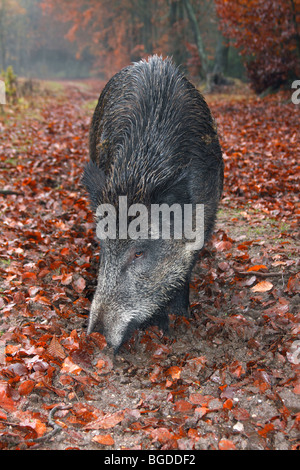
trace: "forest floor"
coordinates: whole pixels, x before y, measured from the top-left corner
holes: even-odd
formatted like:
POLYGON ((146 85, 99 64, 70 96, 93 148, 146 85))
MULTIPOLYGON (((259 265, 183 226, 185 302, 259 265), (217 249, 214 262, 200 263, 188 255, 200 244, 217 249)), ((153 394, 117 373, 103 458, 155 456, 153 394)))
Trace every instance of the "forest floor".
POLYGON ((94 81, 42 83, 36 93, 13 106, 6 105, 4 113, 0 114, 0 189, 14 192, 0 195, 1 227, 0 252, 0 449, 154 449, 159 450, 238 449, 299 449, 300 408, 299 219, 299 128, 300 108, 292 104, 288 92, 283 92, 261 99, 242 89, 206 96, 217 123, 225 160, 225 185, 215 232, 212 239, 199 258, 191 284, 191 318, 171 317, 171 334, 167 338, 156 327, 136 333, 115 358, 99 332, 86 336, 87 315, 96 282, 99 248, 95 240, 94 223, 85 192, 80 182, 83 167, 88 158, 88 128, 101 86, 94 81))

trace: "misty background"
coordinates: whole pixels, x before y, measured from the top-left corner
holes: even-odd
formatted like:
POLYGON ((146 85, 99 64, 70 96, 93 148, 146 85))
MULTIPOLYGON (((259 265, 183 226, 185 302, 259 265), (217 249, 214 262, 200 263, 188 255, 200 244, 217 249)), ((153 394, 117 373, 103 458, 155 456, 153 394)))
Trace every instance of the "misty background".
MULTIPOLYGON (((104 56, 103 49, 107 48, 107 54, 111 52, 112 47, 105 37, 101 37, 101 25, 99 21, 99 43, 95 43, 95 23, 91 26, 88 21, 82 27, 79 35, 73 38, 74 24, 74 17, 66 15, 66 7, 72 9, 74 2, 62 1, 63 9, 53 2, 51 10, 48 6, 52 3, 41 0, 0 0, 0 70, 12 66, 15 73, 28 78, 83 78, 94 76, 106 79, 117 71, 113 67, 108 66, 104 56)), ((125 6, 129 14, 128 24, 132 21, 131 33, 128 37, 130 51, 119 50, 119 55, 123 56, 115 61, 119 67, 153 53, 161 53, 172 56, 176 63, 182 65, 186 72, 195 77, 201 77, 201 63, 197 50, 195 34, 186 10, 182 1, 170 2, 140 0, 129 2, 125 6)), ((219 31, 214 1, 203 1, 194 2, 195 14, 205 47, 208 64, 212 72, 217 58, 218 64, 224 74, 239 78, 246 79, 245 71, 237 49, 219 31)), ((82 2, 82 12, 86 11, 86 5, 90 4, 93 8, 97 9, 97 2, 82 2)), ((98 2, 99 12, 103 16, 103 2, 98 2)), ((120 2, 113 2, 120 10, 120 2)), ((115 33, 111 28, 111 36, 115 33)))

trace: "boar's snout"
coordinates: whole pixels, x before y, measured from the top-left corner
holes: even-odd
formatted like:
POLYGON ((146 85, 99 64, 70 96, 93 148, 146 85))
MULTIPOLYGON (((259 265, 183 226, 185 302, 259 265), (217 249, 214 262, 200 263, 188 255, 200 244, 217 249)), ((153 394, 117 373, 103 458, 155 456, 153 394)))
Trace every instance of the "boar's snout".
POLYGON ((106 339, 108 346, 112 347, 116 354, 123 343, 125 339, 125 333, 124 328, 120 328, 120 320, 117 314, 112 319, 109 309, 102 308, 95 310, 92 304, 87 331, 88 335, 94 332, 98 332, 104 335, 106 339))

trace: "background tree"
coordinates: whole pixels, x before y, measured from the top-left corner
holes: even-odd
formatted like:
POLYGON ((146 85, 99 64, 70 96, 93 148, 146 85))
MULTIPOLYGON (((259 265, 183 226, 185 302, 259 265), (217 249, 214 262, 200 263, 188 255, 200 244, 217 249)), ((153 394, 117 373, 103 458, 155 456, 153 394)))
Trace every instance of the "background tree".
POLYGON ((226 72, 227 59, 232 64, 232 49, 228 40, 224 38, 218 29, 218 18, 212 0, 39 0, 0 0, 2 8, 2 20, 0 8, 0 68, 11 64, 19 75, 44 77, 87 77, 93 74, 104 79, 108 78, 125 65, 154 53, 172 56, 174 61, 179 64, 196 80, 205 80, 209 83, 219 83, 226 72), (8 22, 6 16, 11 16, 8 22), (24 12, 19 15, 18 10, 24 12))
POLYGON ((300 12, 300 0, 226 0, 216 0, 217 11, 221 19, 221 25, 223 34, 234 40, 235 47, 239 49, 244 61, 247 72, 253 88, 256 92, 261 92, 269 87, 276 88, 291 78, 300 74, 300 38, 299 34, 300 12))
POLYGON ((11 49, 12 42, 16 48, 15 53, 17 53, 19 48, 20 42, 20 34, 14 34, 14 32, 18 33, 18 27, 21 34, 22 30, 20 21, 20 17, 25 14, 25 10, 20 3, 16 0, 0 0, 0 55, 2 68, 6 69, 9 64, 9 52, 11 49))

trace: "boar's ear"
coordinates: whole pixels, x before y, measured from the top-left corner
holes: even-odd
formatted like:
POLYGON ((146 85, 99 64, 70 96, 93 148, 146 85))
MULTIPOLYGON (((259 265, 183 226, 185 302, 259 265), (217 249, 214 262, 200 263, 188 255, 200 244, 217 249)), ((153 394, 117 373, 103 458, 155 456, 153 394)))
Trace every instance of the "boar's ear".
POLYGON ((94 162, 90 160, 86 165, 84 169, 84 173, 81 182, 86 188, 89 194, 89 198, 91 203, 92 210, 95 211, 101 202, 101 195, 105 181, 105 176, 104 171, 99 168, 94 162))

